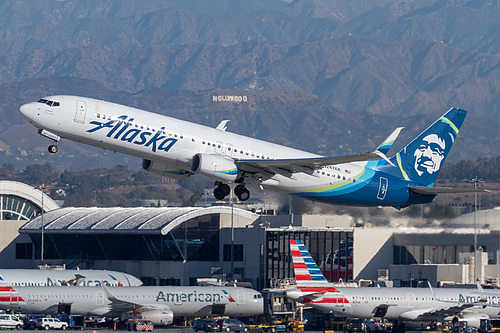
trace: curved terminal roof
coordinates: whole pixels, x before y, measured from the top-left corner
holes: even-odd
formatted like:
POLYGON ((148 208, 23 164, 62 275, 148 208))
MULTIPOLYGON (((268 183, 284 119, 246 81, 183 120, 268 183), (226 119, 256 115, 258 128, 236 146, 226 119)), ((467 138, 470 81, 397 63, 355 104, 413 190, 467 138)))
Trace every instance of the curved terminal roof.
POLYGON ((12 181, 0 181, 0 195, 12 195, 20 197, 29 201, 39 207, 44 207, 44 211, 48 211, 60 208, 58 204, 52 199, 50 197, 39 190, 29 185, 20 182, 12 181))
POLYGON ((217 206, 205 208, 193 207, 137 208, 100 208, 96 207, 90 208, 63 208, 48 212, 32 220, 21 227, 19 233, 40 233, 43 219, 44 231, 52 233, 130 233, 159 234, 166 235, 173 229, 183 223, 196 217, 211 214, 231 214, 251 220, 255 220, 256 215, 246 210, 224 206, 217 206))

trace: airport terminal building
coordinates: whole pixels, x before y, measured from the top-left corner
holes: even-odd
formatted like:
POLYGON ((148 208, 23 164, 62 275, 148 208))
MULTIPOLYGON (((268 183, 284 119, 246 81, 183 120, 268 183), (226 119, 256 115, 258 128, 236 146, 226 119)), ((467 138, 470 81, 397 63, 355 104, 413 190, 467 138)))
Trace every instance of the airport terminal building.
MULTIPOLYGON (((450 224, 441 228, 411 229, 380 227, 357 227, 350 216, 303 215, 299 216, 257 214, 237 206, 188 207, 108 208, 61 208, 42 192, 20 183, 3 184, 0 195, 2 209, 0 267, 5 268, 34 268, 41 264, 64 265, 69 268, 120 270, 138 277, 147 285, 194 285, 201 278, 247 282, 257 289, 274 287, 284 281, 293 280, 293 269, 288 243, 290 239, 302 240, 329 281, 394 280, 397 285, 414 285, 425 280, 435 284, 444 278, 460 283, 473 281, 470 251, 473 247, 474 231, 470 226, 472 216, 463 215, 461 224, 450 224)), ((500 274, 500 228, 490 221, 478 233, 478 243, 483 251, 476 259, 481 266, 480 275, 482 282, 500 274)), ((493 211, 490 220, 497 220, 493 211)))

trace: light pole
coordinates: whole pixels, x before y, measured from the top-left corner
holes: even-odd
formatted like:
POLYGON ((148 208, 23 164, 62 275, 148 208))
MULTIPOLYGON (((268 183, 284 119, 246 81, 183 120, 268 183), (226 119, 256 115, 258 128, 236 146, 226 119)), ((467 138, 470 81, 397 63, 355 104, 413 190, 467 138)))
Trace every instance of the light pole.
POLYGON ((476 283, 478 281, 477 268, 477 251, 478 247, 477 242, 477 190, 478 186, 483 186, 484 182, 482 179, 478 179, 477 175, 476 177, 472 179, 467 181, 469 183, 474 183, 474 237, 474 278, 476 283))

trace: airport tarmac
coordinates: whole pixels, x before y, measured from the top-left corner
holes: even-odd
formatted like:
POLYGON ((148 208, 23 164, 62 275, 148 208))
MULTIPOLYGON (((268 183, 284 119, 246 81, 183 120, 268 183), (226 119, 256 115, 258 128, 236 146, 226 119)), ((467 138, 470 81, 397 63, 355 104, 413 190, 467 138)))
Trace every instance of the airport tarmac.
MULTIPOLYGON (((168 327, 154 328, 153 332, 162 333, 194 333, 194 332, 193 328, 189 327, 173 326, 172 327, 168 327)), ((87 329, 86 327, 85 331, 94 333, 109 332, 113 330, 111 329, 104 328, 96 329, 87 329)), ((324 331, 308 331, 306 332, 313 333, 324 333, 324 331)), ((251 330, 250 332, 256 333, 261 332, 263 331, 259 330, 251 330)), ((117 332, 127 332, 127 330, 117 330, 117 332)))

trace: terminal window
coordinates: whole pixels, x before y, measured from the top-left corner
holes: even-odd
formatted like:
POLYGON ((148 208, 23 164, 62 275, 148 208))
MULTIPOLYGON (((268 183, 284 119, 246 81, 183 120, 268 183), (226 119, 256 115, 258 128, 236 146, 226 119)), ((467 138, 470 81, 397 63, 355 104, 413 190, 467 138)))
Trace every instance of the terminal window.
POLYGON ((16 259, 32 259, 33 257, 33 244, 31 243, 16 243, 16 259))
POLYGON ((241 244, 232 244, 234 245, 228 244, 224 244, 224 248, 223 259, 225 261, 243 261, 244 254, 243 253, 243 245, 241 244), (231 251, 231 247, 232 245, 234 250, 235 251, 231 251), (234 252, 233 257, 232 256, 233 252, 234 252))

